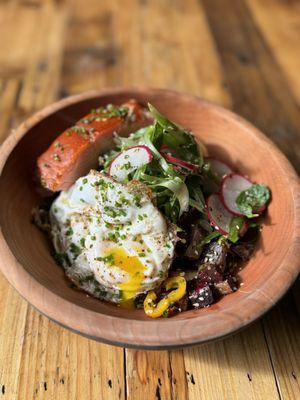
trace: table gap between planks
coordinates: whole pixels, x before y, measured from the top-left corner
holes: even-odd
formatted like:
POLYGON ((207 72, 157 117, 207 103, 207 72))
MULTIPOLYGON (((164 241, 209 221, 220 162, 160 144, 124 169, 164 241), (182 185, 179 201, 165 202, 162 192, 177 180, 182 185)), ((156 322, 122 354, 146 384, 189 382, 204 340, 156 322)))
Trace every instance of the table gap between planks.
MULTIPOLYGON (((284 152, 299 172, 300 146, 300 77, 300 2, 296 0, 172 0, 126 0, 120 1, 100 0, 0 0, 0 138, 2 142, 27 115, 59 98, 90 89, 121 85, 145 85, 170 88, 195 94, 228 107, 246 117, 264 131, 284 152)), ((297 310, 299 287, 295 286, 282 301, 262 319, 242 332, 224 340, 189 349, 172 351, 149 351, 127 350, 97 343, 65 330, 41 315, 25 302, 0 275, 0 399, 138 399, 191 399, 256 399, 300 399, 300 328, 297 310)))

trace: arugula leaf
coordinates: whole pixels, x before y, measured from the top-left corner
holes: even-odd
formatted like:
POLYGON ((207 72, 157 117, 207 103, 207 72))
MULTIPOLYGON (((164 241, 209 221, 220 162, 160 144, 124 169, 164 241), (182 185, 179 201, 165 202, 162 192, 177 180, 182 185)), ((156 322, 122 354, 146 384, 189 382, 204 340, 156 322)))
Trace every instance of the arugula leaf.
POLYGON ((269 201, 270 197, 270 191, 268 187, 263 184, 253 184, 250 188, 243 191, 239 194, 236 200, 236 203, 239 210, 249 218, 256 217, 255 211, 262 207, 269 201))
POLYGON ((200 246, 202 246, 209 243, 216 238, 220 237, 222 235, 219 232, 215 231, 214 231, 210 233, 201 241, 200 246))
POLYGON ((193 163, 197 165, 202 166, 203 162, 203 157, 201 153, 200 149, 194 137, 191 133, 184 129, 180 126, 169 120, 161 114, 159 112, 154 106, 148 103, 149 110, 152 116, 157 122, 156 122, 162 129, 162 144, 167 145, 177 156, 183 160, 193 163))
POLYGON ((185 182, 189 192, 190 200, 189 202, 191 206, 197 209, 198 211, 203 212, 205 207, 205 201, 201 188, 201 177, 197 175, 192 175, 187 177, 185 182))
POLYGON ((152 152, 157 160, 158 160, 163 170, 169 175, 175 176, 176 175, 174 170, 167 162, 157 149, 157 145, 161 136, 162 132, 159 128, 157 124, 153 124, 155 125, 150 126, 148 130, 145 133, 143 139, 145 145, 149 147, 152 152))
POLYGON ((231 220, 229 227, 229 233, 228 238, 230 241, 234 243, 238 241, 239 237, 239 233, 245 223, 245 221, 243 217, 233 217, 231 220))
POLYGON ((136 132, 132 133, 127 137, 122 137, 115 133, 114 136, 114 142, 119 151, 122 151, 131 147, 135 146, 139 144, 143 144, 142 141, 146 131, 147 131, 149 127, 143 127, 136 131, 136 132))
POLYGON ((164 116, 150 103, 148 103, 148 107, 150 112, 152 116, 158 123, 162 128, 167 129, 182 129, 177 125, 169 120, 164 116))
POLYGON ((169 189, 173 193, 175 197, 178 201, 180 206, 179 216, 188 209, 189 199, 189 195, 188 190, 183 180, 177 176, 178 177, 166 178, 161 178, 141 173, 140 180, 148 184, 151 188, 155 190, 155 188, 159 187, 163 187, 169 189))

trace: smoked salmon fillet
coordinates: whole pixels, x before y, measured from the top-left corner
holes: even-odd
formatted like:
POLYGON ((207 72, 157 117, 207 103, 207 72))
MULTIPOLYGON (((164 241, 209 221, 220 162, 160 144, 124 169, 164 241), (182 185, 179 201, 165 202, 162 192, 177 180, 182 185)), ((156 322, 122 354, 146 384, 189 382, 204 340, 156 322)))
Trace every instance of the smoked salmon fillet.
POLYGON ((151 123, 144 108, 136 100, 132 99, 120 106, 109 105, 105 107, 101 107, 94 109, 87 115, 81 119, 73 126, 62 132, 49 147, 38 159, 37 163, 39 176, 42 186, 54 192, 68 189, 79 177, 84 175, 97 166, 98 158, 100 154, 106 151, 111 147, 113 137, 112 133, 115 132, 121 135, 126 135, 138 129, 151 123))

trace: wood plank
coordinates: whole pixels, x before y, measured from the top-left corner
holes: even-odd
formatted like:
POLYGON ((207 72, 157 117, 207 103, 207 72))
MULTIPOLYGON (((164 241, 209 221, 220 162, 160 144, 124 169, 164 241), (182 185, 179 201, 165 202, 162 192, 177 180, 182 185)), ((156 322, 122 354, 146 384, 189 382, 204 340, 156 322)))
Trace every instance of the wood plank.
POLYGON ((20 83, 18 79, 13 78, 4 80, 2 80, 2 84, 0 98, 0 145, 10 133, 13 126, 12 115, 16 102, 20 83))
POLYGON ((279 383, 282 396, 283 399, 300 399, 300 393, 300 324, 299 313, 293 301, 292 291, 280 302, 280 304, 268 313, 263 322, 276 375, 279 383))
POLYGON ((248 8, 244 2, 236 0, 225 0, 221 2, 217 0, 202 0, 223 65, 225 76, 233 101, 233 109, 237 112, 251 121, 265 132, 281 149, 287 156, 299 172, 300 170, 300 138, 299 134, 300 128, 300 116, 299 109, 295 100, 291 94, 286 80, 274 59, 270 50, 257 27, 248 8))
POLYGON ((30 47, 30 51, 26 61, 26 67, 23 81, 23 85, 18 105, 20 110, 24 113, 30 113, 45 106, 50 103, 53 102, 58 92, 62 59, 62 52, 64 44, 68 8, 65 2, 48 1, 40 4, 39 8, 34 8, 35 14, 31 16, 32 20, 32 24, 36 26, 34 33, 35 39, 30 47))
POLYGON ((204 13, 196 0, 191 0, 187 2, 173 1, 171 5, 168 1, 162 2, 131 2, 131 13, 123 13, 115 1, 112 16, 114 29, 115 47, 123 50, 118 52, 118 78, 123 84, 136 85, 145 85, 159 87, 165 87, 192 93, 208 99, 230 105, 230 98, 223 84, 221 67, 207 23, 204 13), (166 15, 168 15, 166 24, 166 15))
POLYGON ((172 386, 172 400, 180 400, 188 398, 187 376, 186 375, 184 359, 183 352, 182 350, 174 350, 169 352, 169 357, 171 372, 171 376, 170 378, 172 386))
POLYGON ((159 399, 163 400, 172 398, 171 371, 168 353, 167 351, 151 351, 127 350, 126 360, 127 390, 127 398, 130 400, 140 399, 155 400, 159 399))
POLYGON ((113 32, 111 8, 110 2, 100 2, 96 0, 87 0, 83 8, 81 0, 75 0, 72 4, 68 33, 66 39, 66 43, 62 73, 62 80, 61 95, 64 96, 71 93, 76 93, 88 90, 96 89, 115 84, 113 73, 115 65, 118 61, 118 53, 113 42, 113 32))
POLYGON ((9 78, 16 78, 20 77, 24 74, 29 54, 28 50, 35 41, 35 30, 37 25, 34 20, 36 15, 36 9, 29 7, 25 7, 16 1, 0 2, 1 43, 0 52, 0 77, 8 79, 9 78))
POLYGON ((60 327, 38 313, 30 307, 26 322, 24 343, 22 350, 22 365, 19 383, 18 399, 22 400, 33 399, 56 399, 60 398, 77 399, 124 399, 124 377, 122 360, 123 356, 123 350, 114 348, 89 340, 60 327))
POLYGON ((270 47, 276 60, 280 66, 286 77, 290 89, 300 104, 300 82, 299 78, 300 62, 300 47, 299 45, 300 37, 299 33, 300 29, 300 1, 263 0, 265 1, 255 0, 247 0, 247 3, 266 41, 270 47))
POLYGON ((219 342, 205 345, 195 348, 184 350, 184 359, 188 380, 189 400, 209 398, 211 400, 227 399, 260 400, 273 400, 279 398, 275 383, 272 367, 269 360, 268 350, 263 336, 260 321, 254 325, 241 333, 219 342))
POLYGON ((167 399, 182 400, 187 398, 187 383, 185 373, 184 363, 182 351, 152 351, 126 350, 126 365, 127 387, 127 398, 132 400, 144 398, 148 400, 167 399))
POLYGON ((1 273, 0 275, 0 352, 0 393, 5 395, 5 399, 12 400, 16 399, 17 397, 18 373, 22 365, 22 358, 21 358, 24 335, 28 305, 26 301, 22 300, 20 297, 11 286, 10 287, 1 273))

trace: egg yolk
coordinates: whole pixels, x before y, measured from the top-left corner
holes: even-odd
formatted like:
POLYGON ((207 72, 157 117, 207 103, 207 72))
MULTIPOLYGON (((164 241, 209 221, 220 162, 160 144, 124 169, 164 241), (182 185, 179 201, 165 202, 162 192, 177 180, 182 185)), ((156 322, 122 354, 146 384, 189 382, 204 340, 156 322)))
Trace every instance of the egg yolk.
POLYGON ((109 255, 113 257, 113 266, 116 266, 122 270, 126 272, 129 277, 127 281, 122 283, 118 285, 119 289, 123 291, 122 292, 121 303, 127 302, 133 299, 136 295, 145 277, 144 272, 146 268, 137 256, 130 256, 124 249, 120 248, 116 248, 109 251, 109 255))

